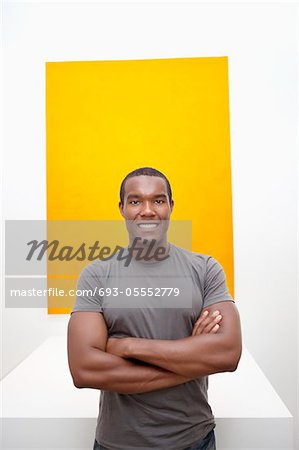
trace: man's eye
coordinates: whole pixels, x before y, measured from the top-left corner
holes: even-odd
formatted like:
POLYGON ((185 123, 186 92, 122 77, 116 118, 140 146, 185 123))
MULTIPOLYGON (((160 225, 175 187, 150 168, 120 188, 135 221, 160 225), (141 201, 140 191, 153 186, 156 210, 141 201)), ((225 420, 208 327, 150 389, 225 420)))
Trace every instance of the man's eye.
POLYGON ((131 201, 130 204, 137 205, 135 204, 140 202, 138 201, 131 201))
POLYGON ((160 203, 159 204, 165 203, 164 202, 164 200, 157 200, 155 201, 160 203))

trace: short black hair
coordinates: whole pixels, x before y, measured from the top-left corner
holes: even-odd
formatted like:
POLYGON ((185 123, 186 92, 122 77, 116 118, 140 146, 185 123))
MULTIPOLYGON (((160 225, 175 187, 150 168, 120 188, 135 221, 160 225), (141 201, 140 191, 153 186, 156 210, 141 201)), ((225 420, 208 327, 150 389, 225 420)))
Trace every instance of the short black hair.
POLYGON ((143 167, 141 168, 135 169, 135 170, 126 175, 121 184, 120 191, 120 200, 121 204, 124 204, 125 184, 128 179, 133 177, 142 175, 159 177, 165 180, 167 187, 167 191, 170 204, 172 201, 172 192, 170 184, 166 176, 161 172, 156 169, 149 167, 143 167))

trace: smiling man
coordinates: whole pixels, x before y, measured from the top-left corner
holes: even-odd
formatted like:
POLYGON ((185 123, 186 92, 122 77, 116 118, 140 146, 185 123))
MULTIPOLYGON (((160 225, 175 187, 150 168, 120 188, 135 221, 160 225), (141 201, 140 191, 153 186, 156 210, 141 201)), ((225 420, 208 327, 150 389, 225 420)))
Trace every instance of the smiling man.
POLYGON ((167 233, 169 222, 173 207, 172 193, 171 188, 167 180, 161 177, 162 174, 158 176, 154 176, 155 170, 148 168, 143 168, 130 173, 123 181, 121 185, 119 207, 121 214, 125 219, 131 247, 135 239, 142 239, 141 246, 144 251, 140 253, 143 257, 151 244, 151 255, 153 256, 158 249, 164 249, 168 253, 169 249, 169 245, 167 241, 167 233), (143 175, 147 173, 153 175, 143 175))
POLYGON ((87 265, 80 274, 78 289, 92 291, 96 295, 77 296, 68 327, 68 353, 69 365, 75 387, 101 389, 100 408, 93 450, 150 450, 209 450, 216 449, 214 430, 215 420, 207 398, 208 376, 215 373, 236 370, 242 351, 240 319, 234 301, 228 291, 224 272, 220 264, 212 256, 188 251, 168 242, 167 233, 170 218, 174 205, 171 188, 166 176, 155 169, 145 167, 129 173, 121 184, 119 208, 128 228, 129 244, 126 250, 134 256, 127 267, 121 258, 114 257, 87 265), (130 283, 130 291, 135 295, 123 297, 124 283, 130 283))

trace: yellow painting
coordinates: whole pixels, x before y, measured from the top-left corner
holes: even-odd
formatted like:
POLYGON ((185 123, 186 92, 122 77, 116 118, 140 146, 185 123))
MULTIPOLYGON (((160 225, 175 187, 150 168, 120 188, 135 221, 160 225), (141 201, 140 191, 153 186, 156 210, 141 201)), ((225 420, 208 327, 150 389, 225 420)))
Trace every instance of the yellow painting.
MULTIPOLYGON (((228 57, 199 57, 166 59, 63 62, 47 62, 46 69, 47 221, 117 221, 122 219, 118 207, 120 185, 124 177, 133 170, 140 167, 153 167, 164 173, 170 182, 173 192, 174 206, 172 221, 192 221, 192 251, 211 255, 221 263, 226 274, 229 291, 234 297, 233 238, 228 76, 228 57)), ((49 286, 63 277, 73 286, 79 273, 55 275, 47 273, 49 286)), ((49 297, 47 311, 51 314, 71 313, 71 306, 58 307, 49 297)))

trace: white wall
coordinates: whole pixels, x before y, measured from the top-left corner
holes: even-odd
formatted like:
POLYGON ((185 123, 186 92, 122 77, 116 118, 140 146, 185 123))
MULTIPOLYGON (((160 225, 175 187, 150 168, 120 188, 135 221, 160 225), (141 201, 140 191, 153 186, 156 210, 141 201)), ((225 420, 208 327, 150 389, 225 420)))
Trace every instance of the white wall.
MULTIPOLYGON (((4 8, 4 172, 4 219, 45 219, 46 204, 45 163, 45 61, 132 59, 213 56, 229 56, 231 139, 235 269, 235 296, 241 315, 244 341, 256 360, 292 413, 296 415, 296 362, 297 346, 296 323, 298 318, 296 304, 296 105, 296 5, 256 4, 144 3, 40 3, 5 3, 4 8)), ((3 376, 10 371, 49 335, 63 334, 69 316, 48 316, 46 310, 32 309, 3 309, 3 376)))

